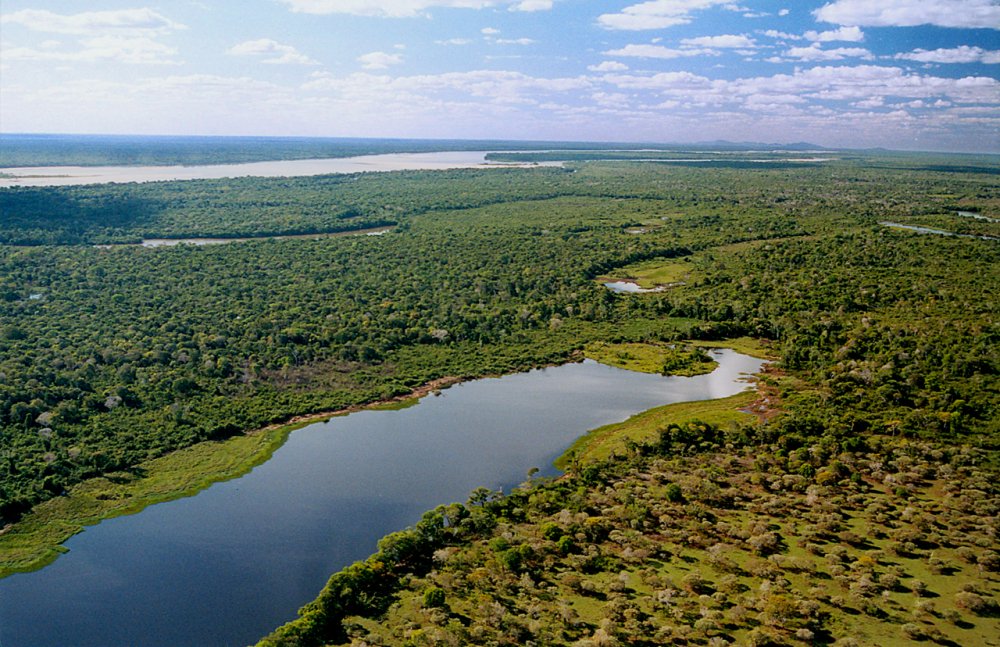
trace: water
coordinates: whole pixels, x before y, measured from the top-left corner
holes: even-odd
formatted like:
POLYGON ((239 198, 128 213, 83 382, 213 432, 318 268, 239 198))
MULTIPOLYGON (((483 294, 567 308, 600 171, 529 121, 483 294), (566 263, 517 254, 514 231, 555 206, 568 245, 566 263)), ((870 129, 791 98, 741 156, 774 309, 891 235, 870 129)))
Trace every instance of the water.
POLYGON ((986 235, 962 234, 938 229, 914 225, 909 225, 888 221, 881 221, 878 223, 884 226, 912 231, 921 234, 930 234, 961 238, 969 238, 987 240, 1000 240, 1000 238, 986 235))
POLYGON ((490 163, 485 160, 486 151, 451 151, 428 153, 399 153, 323 159, 289 160, 232 164, 188 166, 101 166, 91 167, 69 166, 0 168, 0 188, 14 186, 58 186, 96 184, 116 182, 142 182, 243 177, 290 177, 377 171, 420 170, 438 170, 462 168, 487 168, 537 166, 560 166, 562 162, 524 163, 490 163))
POLYGON ((354 230, 341 232, 293 235, 286 235, 228 238, 157 238, 143 239, 140 243, 128 244, 102 244, 94 246, 103 249, 109 249, 119 247, 133 247, 138 246, 149 248, 170 247, 180 245, 192 245, 197 246, 216 245, 263 240, 314 240, 322 238, 327 238, 351 236, 380 236, 395 228, 391 226, 354 230))
POLYGON ((988 217, 975 212, 963 211, 957 211, 956 214, 961 217, 966 217, 993 223, 1000 223, 1000 219, 988 217))
POLYGON ((374 552, 378 538, 417 522, 424 511, 451 501, 464 501, 474 487, 509 488, 523 480, 528 469, 537 466, 551 476, 551 463, 580 433, 663 403, 724 397, 746 388, 740 374, 759 371, 762 361, 729 351, 712 351, 721 365, 713 374, 691 378, 666 377, 623 371, 590 361, 457 385, 412 407, 395 411, 364 411, 297 429, 271 459, 241 478, 214 485, 195 496, 152 506, 136 515, 107 520, 68 540, 69 551, 43 570, 0 579, 0 645, 7 647, 71 647, 247 645, 295 616, 297 608, 317 594, 331 573, 374 552))
POLYGON ((622 293, 642 293, 659 292, 664 291, 665 287, 664 286, 660 286, 652 288, 643 288, 633 281, 616 281, 612 282, 606 282, 602 285, 615 292, 622 293))

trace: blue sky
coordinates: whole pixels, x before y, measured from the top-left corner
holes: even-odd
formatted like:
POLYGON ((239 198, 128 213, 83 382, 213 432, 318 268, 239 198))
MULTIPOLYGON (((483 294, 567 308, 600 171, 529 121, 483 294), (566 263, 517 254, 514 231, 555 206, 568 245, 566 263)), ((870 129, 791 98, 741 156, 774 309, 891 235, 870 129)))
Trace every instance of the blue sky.
POLYGON ((180 0, 147 4, 141 0, 3 0, 0 18, 0 132, 238 135, 287 135, 675 142, 716 140, 779 142, 808 141, 829 146, 1000 152, 1000 1, 991 0, 649 0, 180 0))

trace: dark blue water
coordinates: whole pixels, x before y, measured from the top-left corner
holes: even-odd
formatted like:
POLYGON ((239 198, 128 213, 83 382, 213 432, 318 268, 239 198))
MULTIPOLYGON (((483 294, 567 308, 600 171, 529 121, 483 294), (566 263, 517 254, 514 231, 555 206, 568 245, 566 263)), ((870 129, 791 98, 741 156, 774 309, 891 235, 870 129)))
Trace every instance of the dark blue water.
POLYGON ((757 372, 762 362, 727 350, 715 353, 721 365, 713 374, 691 378, 654 376, 615 369, 591 361, 457 385, 410 408, 394 411, 364 411, 297 429, 269 461, 240 478, 211 486, 195 496, 153 506, 135 515, 104 521, 67 541, 69 552, 41 571, 0 579, 0 647, 74 647, 247 645, 295 616, 298 608, 317 594, 331 573, 374 552, 378 538, 417 522, 423 512, 445 502, 464 501, 474 487, 508 488, 522 481, 531 466, 553 475, 552 461, 583 432, 665 403, 723 397, 744 389, 740 373, 757 372))

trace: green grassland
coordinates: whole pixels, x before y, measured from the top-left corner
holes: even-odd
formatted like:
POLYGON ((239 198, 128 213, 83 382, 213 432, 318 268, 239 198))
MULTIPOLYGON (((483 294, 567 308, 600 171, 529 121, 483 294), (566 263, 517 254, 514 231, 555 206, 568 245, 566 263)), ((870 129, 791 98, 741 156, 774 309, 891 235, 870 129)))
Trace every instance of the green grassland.
POLYGON ((633 281, 642 288, 649 289, 665 286, 674 286, 694 279, 696 270, 691 257, 687 256, 681 259, 665 261, 661 259, 640 262, 617 269, 614 273, 601 277, 601 281, 615 281, 628 280, 633 281))
POLYGON ((584 350, 585 357, 605 364, 633 371, 657 374, 690 376, 710 373, 718 364, 702 351, 694 347, 674 344, 639 342, 621 343, 610 343, 599 341, 587 345, 584 350))
POLYGON ((636 415, 620 423, 615 423, 589 431, 586 435, 580 437, 554 464, 561 469, 576 469, 585 464, 606 460, 614 455, 625 453, 631 443, 646 443, 656 438, 659 430, 671 424, 695 419, 721 427, 729 427, 751 417, 749 409, 758 397, 756 392, 749 390, 729 397, 708 401, 676 403, 654 408, 636 415))

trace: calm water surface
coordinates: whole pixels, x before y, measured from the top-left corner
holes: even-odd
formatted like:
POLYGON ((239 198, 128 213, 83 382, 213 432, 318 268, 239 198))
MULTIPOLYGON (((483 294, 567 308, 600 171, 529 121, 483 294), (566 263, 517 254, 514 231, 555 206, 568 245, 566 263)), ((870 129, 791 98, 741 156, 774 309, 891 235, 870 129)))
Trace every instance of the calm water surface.
POLYGON ((486 151, 451 151, 428 153, 401 153, 322 159, 290 160, 229 164, 190 166, 99 166, 91 167, 69 166, 0 168, 0 174, 14 177, 0 177, 0 187, 19 186, 59 186, 96 184, 116 182, 144 182, 173 180, 216 179, 238 177, 291 177, 374 171, 420 170, 438 170, 462 168, 493 168, 515 166, 560 166, 561 162, 528 163, 524 164, 490 163, 485 160, 486 151))
POLYGON ((619 370, 590 361, 457 385, 410 408, 394 411, 363 411, 298 429, 270 460, 239 479, 216 484, 192 497, 155 505, 135 515, 104 521, 67 541, 68 552, 45 569, 0 580, 0 644, 4 647, 71 647, 247 645, 295 616, 297 608, 317 594, 331 573, 374 552, 379 537, 417 522, 423 512, 445 502, 464 501, 474 487, 508 488, 522 481, 531 466, 553 475, 552 461, 582 432, 664 403, 724 397, 746 388, 741 375, 758 371, 762 361, 729 351, 713 351, 721 366, 710 375, 691 378, 655 376, 619 370))
POLYGON ((666 289, 662 286, 651 288, 643 288, 633 281, 615 281, 611 282, 605 282, 603 285, 614 292, 623 293, 639 293, 660 292, 666 289))

